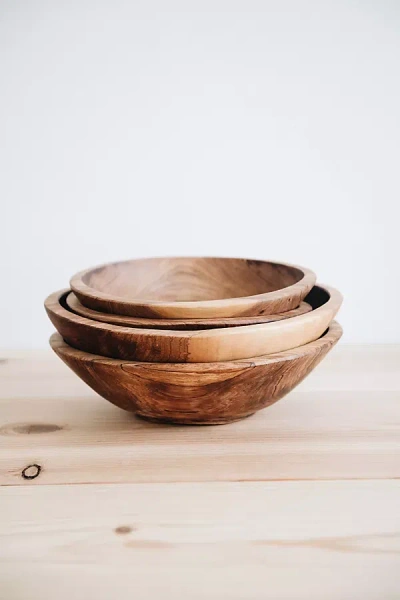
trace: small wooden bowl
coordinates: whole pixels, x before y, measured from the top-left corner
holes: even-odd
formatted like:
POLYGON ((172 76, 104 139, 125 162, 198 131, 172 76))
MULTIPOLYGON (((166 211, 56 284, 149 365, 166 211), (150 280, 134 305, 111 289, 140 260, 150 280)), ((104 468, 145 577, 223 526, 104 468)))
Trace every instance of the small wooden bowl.
POLYGON ((307 302, 314 308, 311 312, 288 319, 276 322, 219 329, 192 331, 180 331, 130 328, 93 321, 75 314, 68 309, 65 300, 69 291, 56 292, 46 299, 45 308, 53 324, 68 344, 75 348, 107 357, 150 362, 190 363, 235 360, 279 352, 303 345, 320 337, 335 316, 342 302, 342 295, 332 288, 315 286, 307 297, 307 302))
POLYGON ((317 340, 293 350, 246 360, 216 363, 186 364, 164 364, 131 362, 105 358, 74 349, 67 345, 58 333, 49 338, 52 349, 72 370, 96 392, 115 405, 150 420, 169 423, 192 424, 222 424, 241 419, 269 406, 287 394, 309 374, 341 337, 342 329, 338 323, 332 322, 330 328, 317 340))
POLYGON ((129 327, 153 329, 190 330, 209 329, 248 325, 278 321, 282 320, 310 312, 312 309, 311 305, 305 302, 301 302, 300 306, 295 309, 286 312, 273 315, 265 315, 220 319, 189 319, 185 320, 175 319, 152 319, 146 318, 115 315, 93 310, 82 305, 73 292, 66 296, 66 302, 67 306, 72 312, 92 320, 129 327))
POLYGON ((282 313, 296 308, 312 288, 316 280, 315 274, 310 270, 290 265, 257 260, 226 258, 153 258, 133 260, 104 265, 80 272, 71 278, 71 287, 82 304, 94 310, 121 315, 149 318, 185 319, 190 318, 225 318, 282 313))

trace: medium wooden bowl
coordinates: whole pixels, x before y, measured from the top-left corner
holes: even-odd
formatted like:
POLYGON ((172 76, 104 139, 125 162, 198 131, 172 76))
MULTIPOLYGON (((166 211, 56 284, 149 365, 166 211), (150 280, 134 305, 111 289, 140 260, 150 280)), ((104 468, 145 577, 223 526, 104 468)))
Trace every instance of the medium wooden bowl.
POLYGON ((227 258, 181 258, 153 258, 133 260, 104 265, 80 272, 71 279, 71 287, 82 304, 94 310, 121 315, 149 318, 185 319, 190 318, 223 318, 282 313, 297 307, 314 285, 316 278, 313 272, 301 267, 258 260, 227 258))
POLYGON ((277 321, 289 318, 310 312, 312 308, 310 304, 303 302, 295 309, 286 312, 273 315, 264 315, 221 319, 189 319, 185 320, 175 319, 153 319, 138 317, 120 316, 93 310, 82 305, 73 292, 66 296, 66 303, 68 308, 78 315, 97 321, 129 327, 153 329, 192 330, 221 328, 228 327, 239 326, 277 321))
POLYGON ((150 420, 170 423, 193 424, 222 424, 241 419, 269 406, 287 394, 309 374, 341 337, 342 329, 338 323, 332 322, 330 328, 317 340, 292 350, 251 359, 216 363, 180 364, 165 364, 130 362, 107 358, 77 350, 67 345, 58 333, 49 338, 52 349, 72 370, 96 392, 115 405, 150 420))
POLYGON ((68 344, 75 348, 108 357, 149 362, 172 362, 182 363, 209 362, 242 359, 287 350, 310 342, 320 337, 335 316, 342 302, 342 295, 332 288, 315 286, 306 298, 313 308, 311 312, 288 319, 276 322, 219 329, 192 331, 184 331, 145 329, 132 328, 97 322, 77 315, 68 309, 65 300, 69 290, 57 292, 48 297, 45 303, 46 310, 53 324, 68 344))

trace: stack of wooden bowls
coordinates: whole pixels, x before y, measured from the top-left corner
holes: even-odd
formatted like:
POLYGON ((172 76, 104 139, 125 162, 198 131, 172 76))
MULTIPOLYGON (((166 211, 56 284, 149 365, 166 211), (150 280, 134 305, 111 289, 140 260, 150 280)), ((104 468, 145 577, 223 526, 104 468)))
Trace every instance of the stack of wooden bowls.
POLYGON ((333 320, 342 302, 341 294, 331 287, 316 284, 316 275, 308 269, 281 263, 233 258, 189 258, 182 257, 131 260, 88 269, 72 277, 70 290, 62 290, 51 295, 44 301, 47 312, 58 333, 51 336, 51 346, 60 358, 93 389, 109 401, 144 418, 164 422, 192 424, 219 424, 241 419, 277 401, 297 385, 320 361, 341 337, 341 327, 333 320))

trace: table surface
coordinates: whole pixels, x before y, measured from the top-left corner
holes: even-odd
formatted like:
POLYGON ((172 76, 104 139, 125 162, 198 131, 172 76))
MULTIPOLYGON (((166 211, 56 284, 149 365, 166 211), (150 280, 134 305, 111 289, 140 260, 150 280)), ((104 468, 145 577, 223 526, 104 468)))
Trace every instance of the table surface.
POLYGON ((125 413, 97 396, 49 351, 2 353, 0 360, 0 597, 9 600, 116 598, 154 599, 161 598, 248 600, 256 599, 287 600, 399 600, 400 590, 400 346, 354 346, 339 344, 316 370, 292 393, 271 407, 242 422, 216 427, 184 427, 150 424, 125 413))

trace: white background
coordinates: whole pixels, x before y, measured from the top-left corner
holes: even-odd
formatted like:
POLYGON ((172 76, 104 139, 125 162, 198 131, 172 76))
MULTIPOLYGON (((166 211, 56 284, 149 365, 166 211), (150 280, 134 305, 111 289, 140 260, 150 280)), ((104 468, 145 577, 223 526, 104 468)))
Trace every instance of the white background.
POLYGON ((400 3, 396 0, 344 1, 164 0, 63 0, 1 0, 0 5, 0 112, 1 292, 0 296, 1 348, 45 348, 52 328, 41 306, 47 293, 66 286, 72 273, 97 263, 149 255, 225 255, 282 260, 305 265, 316 271, 320 281, 339 287, 346 298, 339 318, 345 329, 344 342, 400 342, 399 277, 400 3))

